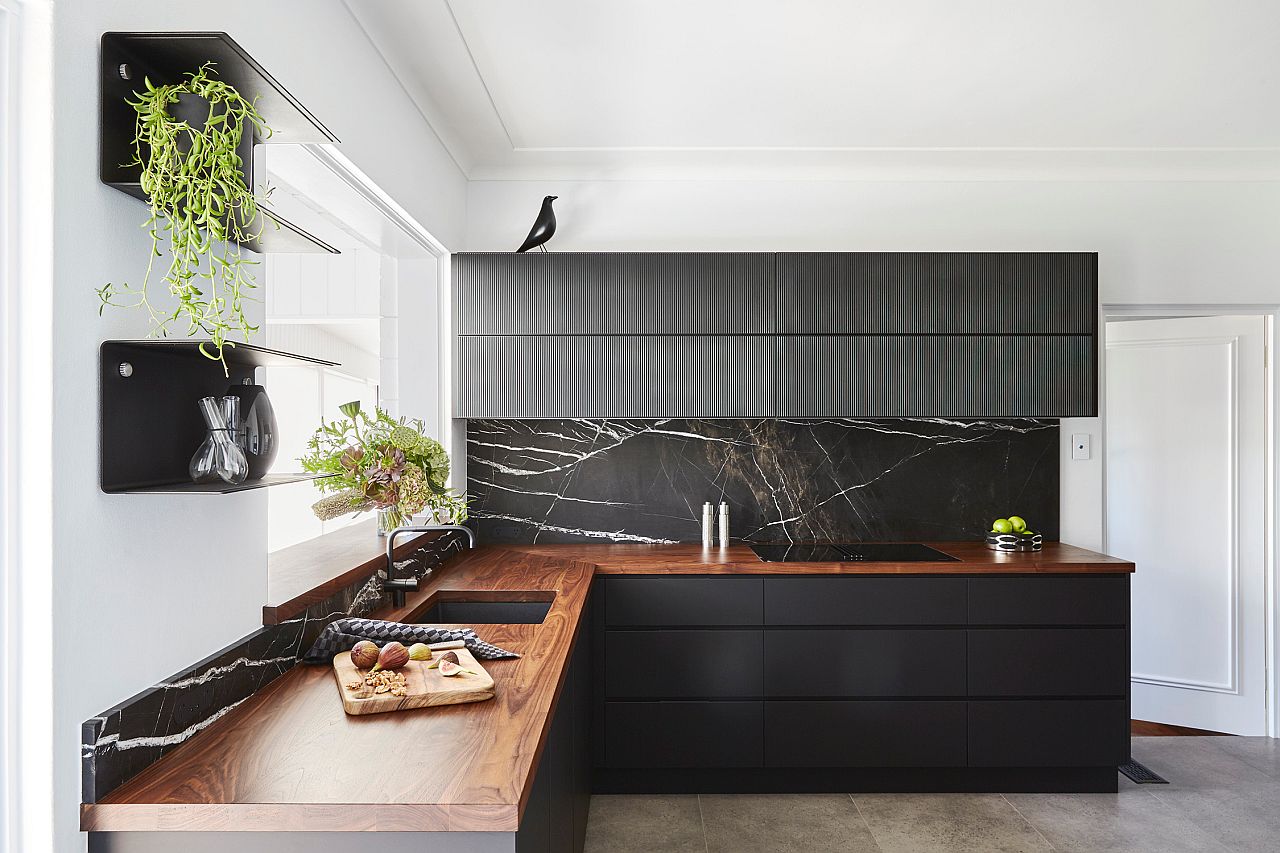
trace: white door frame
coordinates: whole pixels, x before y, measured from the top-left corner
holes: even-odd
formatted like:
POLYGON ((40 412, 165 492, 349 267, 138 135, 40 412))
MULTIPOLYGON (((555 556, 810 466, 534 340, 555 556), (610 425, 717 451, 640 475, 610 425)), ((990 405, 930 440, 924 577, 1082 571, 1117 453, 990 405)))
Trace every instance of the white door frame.
POLYGON ((0 0, 0 345, 0 713, 0 851, 52 850, 54 827, 53 765, 57 757, 53 724, 53 694, 46 690, 18 690, 21 683, 53 668, 52 653, 47 643, 20 643, 22 639, 47 633, 53 624, 52 487, 48 460, 52 459, 53 269, 53 123, 48 106, 53 102, 53 5, 51 0, 0 0))
POLYGON ((12 359, 16 353, 9 343, 17 325, 16 300, 12 292, 17 278, 15 248, 19 243, 16 227, 17 206, 14 176, 18 169, 12 115, 17 102, 15 54, 18 40, 16 10, 8 0, 0 0, 0 55, 10 58, 0 70, 0 152, 5 152, 0 167, 0 467, 0 647, 0 755, 0 851, 18 850, 19 835, 15 823, 21 810, 18 747, 18 706, 17 647, 20 642, 18 560, 15 540, 18 521, 14 500, 19 488, 10 464, 16 455, 17 430, 12 415, 19 403, 12 359))
MULTIPOLYGON (((1265 700, 1268 736, 1280 738, 1280 685, 1277 678, 1276 662, 1280 660, 1280 634, 1277 630, 1280 611, 1275 533, 1280 527, 1280 509, 1277 505, 1278 460, 1276 423, 1278 414, 1274 340, 1280 315, 1280 304, 1104 304, 1101 308, 1101 351, 1104 355, 1100 365, 1099 387, 1105 387, 1105 336, 1106 320, 1125 317, 1155 318, 1160 317, 1223 316, 1260 316, 1266 320, 1265 343, 1265 369, 1266 373, 1264 409, 1267 421, 1264 428, 1266 468, 1264 543, 1264 557, 1266 684, 1265 700)), ((1104 551, 1109 545, 1106 506, 1106 456, 1102 455, 1103 473, 1103 491, 1101 507, 1104 551)), ((1100 429, 1105 443, 1106 439, 1105 399, 1099 396, 1100 429)))

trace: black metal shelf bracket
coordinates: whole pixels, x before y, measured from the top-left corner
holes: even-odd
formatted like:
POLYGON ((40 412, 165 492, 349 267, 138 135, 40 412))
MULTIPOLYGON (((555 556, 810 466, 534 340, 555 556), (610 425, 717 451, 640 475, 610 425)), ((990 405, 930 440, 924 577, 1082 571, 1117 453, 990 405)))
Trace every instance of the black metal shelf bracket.
POLYGON ((306 365, 333 366, 337 363, 241 343, 223 349, 229 376, 224 375, 222 365, 199 352, 200 340, 111 340, 100 345, 100 488, 108 493, 220 494, 316 478, 306 474, 274 474, 235 486, 191 484, 187 474, 188 462, 207 432, 195 402, 203 396, 223 396, 231 385, 254 380, 256 368, 306 365))
MULTIPOLYGON (((147 77, 156 85, 175 83, 207 62, 213 62, 218 76, 257 105, 273 132, 268 139, 246 137, 243 156, 246 186, 255 187, 253 147, 258 144, 293 143, 335 143, 340 140, 225 32, 107 32, 102 35, 100 55, 100 179, 104 183, 145 202, 145 195, 139 183, 140 167, 124 165, 133 160, 132 141, 135 135, 136 115, 127 102, 147 77)), ((270 221, 250 224, 248 231, 261 233, 243 245, 256 252, 338 253, 337 249, 280 217, 267 206, 263 207, 270 221)))

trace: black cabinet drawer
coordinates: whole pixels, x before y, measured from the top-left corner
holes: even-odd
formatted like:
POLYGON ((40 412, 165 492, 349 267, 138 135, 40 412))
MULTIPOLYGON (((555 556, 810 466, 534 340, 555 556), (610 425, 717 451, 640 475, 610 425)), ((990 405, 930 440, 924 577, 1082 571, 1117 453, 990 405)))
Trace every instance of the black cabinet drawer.
POLYGON ((750 698, 762 696, 763 688, 763 630, 717 630, 695 631, 667 630, 622 631, 605 631, 605 695, 610 698, 750 698))
POLYGON ((1128 575, 1104 575, 1089 577, 974 578, 968 580, 968 622, 977 625, 1127 625, 1130 615, 1128 575))
POLYGON ((967 579, 961 578, 862 577, 774 577, 764 579, 765 625, 908 625, 963 624, 965 620, 965 598, 967 579))
POLYGON ((879 630, 802 629, 769 631, 765 638, 765 695, 771 697, 868 697, 965 696, 965 633, 964 629, 909 630, 879 630))
POLYGON ((720 768, 759 767, 762 763, 763 702, 607 702, 604 713, 604 749, 603 766, 621 768, 720 768))
POLYGON ((966 703, 962 701, 869 701, 766 701, 764 759, 766 767, 956 767, 966 764, 966 703))
POLYGON ((640 577, 636 578, 609 578, 605 580, 605 622, 607 626, 667 626, 674 627, 759 626, 763 624, 763 577, 640 577))
POLYGON ((1117 700, 970 701, 968 713, 968 743, 969 765, 977 767, 1044 767, 1116 766, 1129 760, 1129 725, 1127 700, 1117 700))
POLYGON ((968 631, 968 688, 970 696, 1125 696, 1129 685, 1127 634, 1126 629, 1086 628, 1079 629, 1029 628, 1025 629, 972 629, 968 631))

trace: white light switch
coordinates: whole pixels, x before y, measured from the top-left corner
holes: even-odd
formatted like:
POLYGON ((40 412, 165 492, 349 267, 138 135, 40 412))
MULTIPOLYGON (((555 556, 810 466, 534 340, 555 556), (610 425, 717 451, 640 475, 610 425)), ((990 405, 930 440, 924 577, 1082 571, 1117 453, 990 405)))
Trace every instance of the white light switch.
POLYGON ((1072 460, 1089 460, 1091 457, 1091 434, 1083 433, 1077 433, 1071 435, 1072 443, 1072 460))

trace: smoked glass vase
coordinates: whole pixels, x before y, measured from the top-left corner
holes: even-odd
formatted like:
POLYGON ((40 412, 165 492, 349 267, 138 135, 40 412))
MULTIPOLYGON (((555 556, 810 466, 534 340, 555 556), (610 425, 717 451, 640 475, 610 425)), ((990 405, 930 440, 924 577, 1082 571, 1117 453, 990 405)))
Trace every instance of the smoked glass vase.
POLYGON ((194 483, 213 483, 221 481, 234 485, 242 484, 248 475, 248 464, 247 459, 237 440, 239 398, 232 396, 218 397, 204 397, 197 402, 208 429, 207 436, 192 458, 189 467, 189 475, 194 483))
POLYGON ((270 470, 278 451, 278 428, 272 405, 265 389, 246 380, 245 384, 231 385, 226 394, 239 398, 237 441, 246 456, 249 472, 247 480, 257 480, 263 478, 270 470))

